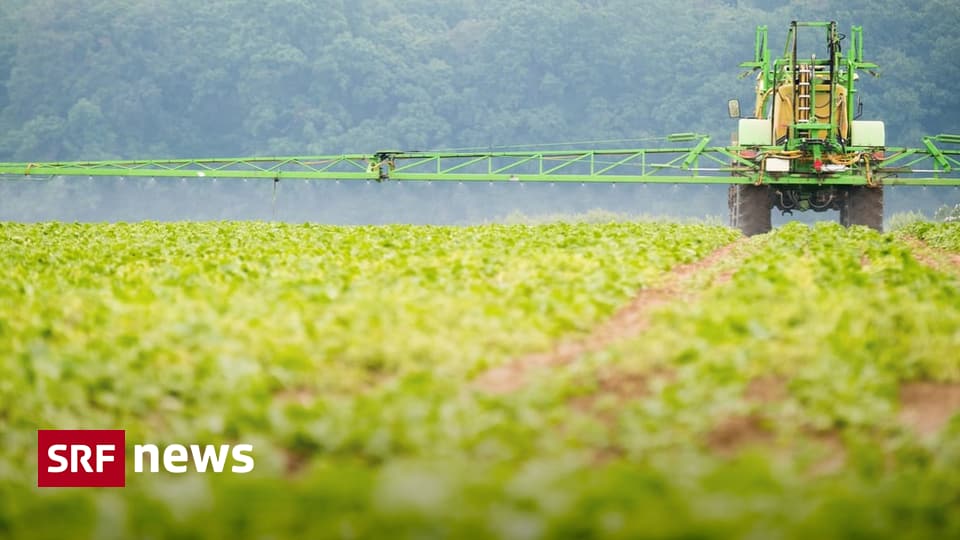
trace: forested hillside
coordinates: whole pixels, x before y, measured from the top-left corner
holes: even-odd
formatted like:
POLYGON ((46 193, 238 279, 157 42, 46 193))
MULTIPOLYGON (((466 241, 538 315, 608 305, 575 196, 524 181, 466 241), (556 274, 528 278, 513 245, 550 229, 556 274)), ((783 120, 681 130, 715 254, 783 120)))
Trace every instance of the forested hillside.
POLYGON ((733 96, 752 103, 752 78, 737 79, 739 62, 752 58, 755 25, 769 24, 772 50, 781 48, 789 20, 837 20, 843 33, 854 23, 865 26, 865 56, 881 65, 881 78, 861 81, 866 118, 885 119, 890 144, 918 145, 920 135, 960 131, 960 33, 960 3, 946 0, 755 1, 597 0, 315 0, 4 0, 0 7, 0 160, 30 160, 312 154, 520 145, 549 142, 636 138, 690 131, 710 133, 720 144, 728 140, 735 124, 726 117, 725 101, 733 96))
POLYGON ((769 24, 773 49, 780 48, 789 19, 836 19, 844 30, 852 24, 864 25, 867 57, 881 64, 882 78, 863 84, 867 116, 886 119, 892 142, 915 145, 918 135, 960 129, 960 95, 954 89, 960 74, 960 3, 945 1, 752 2, 592 0, 454 0, 441 3, 423 0, 207 0, 5 0, 0 26, 0 159, 10 160, 172 156, 363 152, 384 148, 417 149, 637 137, 680 131, 703 131, 725 138, 733 126, 723 113, 727 97, 750 99, 751 80, 737 80, 737 63, 752 56, 754 26, 769 24))

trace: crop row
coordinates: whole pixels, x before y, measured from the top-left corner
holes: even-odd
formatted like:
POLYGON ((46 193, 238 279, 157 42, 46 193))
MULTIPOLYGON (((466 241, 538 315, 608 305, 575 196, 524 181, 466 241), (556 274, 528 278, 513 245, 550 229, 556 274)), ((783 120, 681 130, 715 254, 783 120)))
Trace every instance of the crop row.
MULTIPOLYGON (((960 534, 955 494, 960 492, 960 423, 948 421, 960 407, 960 294, 956 279, 921 265, 898 238, 859 228, 846 230, 833 223, 811 228, 793 223, 762 239, 751 239, 757 248, 740 266, 730 282, 707 292, 697 303, 674 303, 661 310, 645 333, 563 372, 546 375, 561 389, 575 370, 592 384, 574 391, 574 402, 589 404, 577 421, 590 425, 601 417, 610 428, 594 434, 588 445, 630 463, 646 463, 681 503, 651 503, 665 514, 684 515, 684 527, 673 528, 669 518, 660 519, 659 526, 678 534, 706 528, 716 537, 751 535, 802 538, 865 536, 943 538, 960 534)), ((634 500, 648 502, 658 488, 644 487, 634 500)), ((648 524, 633 520, 633 532, 640 534, 648 524)), ((594 531, 600 531, 603 523, 595 516, 594 531)))
POLYGON ((921 240, 934 247, 954 251, 960 252, 960 222, 955 221, 951 222, 938 222, 918 221, 908 225, 899 231, 899 233, 913 236, 921 240))

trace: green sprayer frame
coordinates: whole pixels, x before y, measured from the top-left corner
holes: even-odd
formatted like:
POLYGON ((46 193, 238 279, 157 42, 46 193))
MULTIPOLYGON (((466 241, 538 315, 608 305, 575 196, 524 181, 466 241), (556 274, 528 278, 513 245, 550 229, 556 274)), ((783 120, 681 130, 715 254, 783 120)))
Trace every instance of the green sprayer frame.
MULTIPOLYGON (((634 183, 865 185, 869 177, 853 169, 850 174, 764 174, 757 162, 741 157, 746 148, 739 146, 709 146, 710 139, 707 135, 675 134, 666 139, 674 143, 688 142, 690 146, 672 146, 663 148, 525 151, 416 152, 384 151, 368 154, 286 157, 269 157, 7 163, 0 163, 0 174, 38 178, 66 176, 217 178, 226 179, 301 179, 324 180, 589 182, 634 183)), ((886 148, 885 156, 871 172, 873 181, 883 185, 959 186, 960 177, 960 135, 938 135, 923 138, 923 148, 886 148)))

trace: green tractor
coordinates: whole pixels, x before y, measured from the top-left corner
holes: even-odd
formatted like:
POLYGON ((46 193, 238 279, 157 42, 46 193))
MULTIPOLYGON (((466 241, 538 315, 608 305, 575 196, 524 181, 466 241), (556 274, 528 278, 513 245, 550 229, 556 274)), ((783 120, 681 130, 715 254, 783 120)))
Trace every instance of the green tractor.
POLYGON ((731 185, 729 191, 730 222, 750 235, 767 232, 771 227, 771 208, 785 212, 838 210, 843 225, 863 225, 880 230, 883 223, 883 186, 872 172, 880 169, 885 156, 884 122, 860 119, 862 104, 855 86, 860 68, 875 74, 876 65, 862 59, 862 27, 851 28, 849 54, 842 53, 843 35, 839 33, 835 22, 793 22, 790 26, 782 57, 770 59, 766 26, 757 27, 754 60, 740 65, 756 72, 756 103, 750 117, 741 117, 739 104, 735 99, 729 103, 730 115, 739 118, 736 145, 742 158, 750 162, 740 174, 749 174, 755 183, 731 185), (801 30, 817 34, 825 40, 825 55, 800 56, 799 47, 801 30))

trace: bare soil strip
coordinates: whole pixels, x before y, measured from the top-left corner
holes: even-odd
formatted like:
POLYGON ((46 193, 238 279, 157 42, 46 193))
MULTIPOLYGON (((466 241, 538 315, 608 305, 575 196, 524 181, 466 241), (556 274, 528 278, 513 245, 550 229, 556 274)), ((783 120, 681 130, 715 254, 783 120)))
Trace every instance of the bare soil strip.
POLYGON ((724 457, 731 457, 744 447, 753 446, 769 446, 773 444, 774 434, 767 425, 763 418, 755 414, 743 416, 733 416, 720 421, 707 435, 706 445, 714 452, 724 457))
POLYGON ((747 239, 740 239, 716 250, 704 258, 691 263, 680 265, 668 272, 665 278, 659 285, 640 290, 630 303, 618 311, 609 319, 595 328, 590 334, 579 339, 561 341, 552 350, 529 354, 483 372, 474 381, 474 386, 487 392, 500 394, 512 392, 524 386, 531 372, 540 368, 567 364, 587 353, 599 351, 620 340, 640 334, 649 326, 652 310, 673 300, 694 298, 697 287, 691 287, 698 279, 712 272, 717 273, 710 282, 713 286, 725 283, 731 279, 735 269, 733 263, 746 255, 736 248, 746 243, 747 239))
POLYGON ((675 371, 664 368, 656 368, 651 371, 642 373, 608 370, 601 370, 597 372, 597 379, 598 387, 595 392, 575 397, 570 401, 571 406, 580 411, 586 413, 594 414, 609 427, 613 427, 617 416, 609 411, 596 411, 596 404, 601 397, 613 396, 618 402, 644 398, 651 393, 651 386, 657 382, 664 383, 673 382, 676 377, 675 371))
POLYGON ((902 383, 900 390, 900 401, 901 405, 899 420, 901 424, 922 436, 927 437, 935 435, 945 426, 952 416, 960 411, 960 383, 946 383, 923 381, 902 383))
POLYGON ((912 237, 908 237, 903 239, 910 248, 913 255, 916 260, 928 267, 938 271, 954 275, 960 276, 960 254, 937 248, 931 246, 919 239, 912 237))
POLYGON ((771 375, 768 375, 752 379, 747 386, 744 393, 746 400, 764 405, 776 403, 785 400, 789 396, 788 383, 786 379, 782 377, 771 375))
MULTIPOLYGON (((947 423, 954 414, 960 413, 960 383, 953 383, 922 381, 915 381, 901 384, 900 393, 901 408, 898 419, 903 426, 924 437, 934 437, 947 423)), ((904 239, 917 261, 937 271, 960 277, 960 254, 931 246, 916 237, 908 237, 904 239)))

